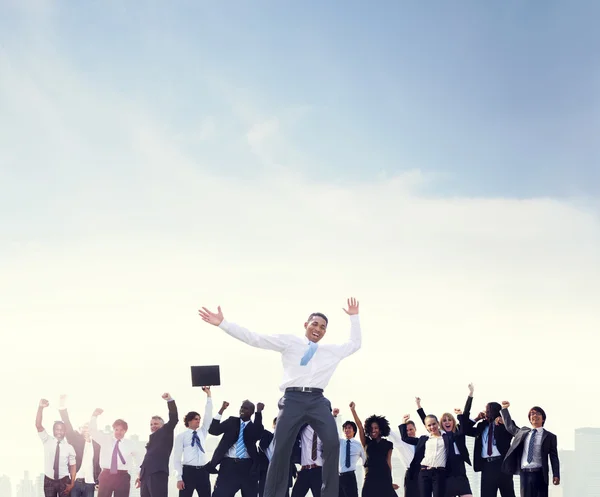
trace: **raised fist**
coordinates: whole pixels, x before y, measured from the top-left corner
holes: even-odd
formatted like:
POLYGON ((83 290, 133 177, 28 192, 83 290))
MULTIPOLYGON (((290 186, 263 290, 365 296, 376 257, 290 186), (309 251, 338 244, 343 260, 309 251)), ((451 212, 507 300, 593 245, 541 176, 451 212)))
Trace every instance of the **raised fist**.
POLYGON ((403 418, 404 424, 406 424, 410 419, 410 415, 408 414, 404 415, 403 418))
POLYGON ((201 387, 202 391, 207 394, 207 396, 211 397, 211 387, 209 386, 205 386, 201 387))
POLYGON ((503 409, 508 409, 510 407, 510 403, 507 401, 502 401, 502 403, 501 404, 503 409))
POLYGON ((100 415, 104 412, 103 409, 99 408, 96 408, 91 416, 96 417, 100 415))
POLYGON ((224 410, 228 408, 229 406, 229 402, 225 401, 223 401, 222 406, 222 408, 220 409, 224 410))
POLYGON ((41 399, 39 403, 39 407, 45 408, 49 406, 49 401, 45 399, 41 399))
POLYGON ((455 408, 454 411, 456 415, 462 415, 463 413, 462 409, 458 408, 455 408))
POLYGON ((353 412, 355 408, 355 403, 353 402, 352 401, 349 405, 350 408, 353 412))
POLYGON ((339 408, 334 408, 332 411, 333 416, 336 417, 338 416, 340 411, 339 408))
POLYGON ((163 393, 162 395, 162 399, 166 400, 167 401, 172 400, 172 399, 169 393, 163 393))
POLYGON ((265 406, 264 403, 260 402, 258 402, 256 408, 257 412, 261 412, 263 411, 265 406))

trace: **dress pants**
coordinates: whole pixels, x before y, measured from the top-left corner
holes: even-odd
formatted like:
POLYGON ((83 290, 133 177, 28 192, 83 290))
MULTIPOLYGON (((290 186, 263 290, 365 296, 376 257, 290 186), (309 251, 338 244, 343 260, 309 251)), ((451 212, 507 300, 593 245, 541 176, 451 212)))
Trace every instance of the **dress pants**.
POLYGON ((418 475, 414 475, 409 472, 411 471, 407 469, 405 473, 404 482, 404 497, 420 497, 419 485, 418 480, 418 475))
POLYGON ((218 476, 215 485, 212 497, 234 497, 237 492, 241 490, 242 497, 256 497, 258 492, 258 474, 253 472, 253 463, 252 459, 237 459, 225 457, 221 460, 218 476))
POLYGON ((356 474, 354 470, 340 473, 339 478, 339 497, 358 497, 358 492, 356 474))
POLYGON ((111 474, 109 470, 103 469, 99 477, 99 485, 97 497, 129 497, 130 492, 131 478, 130 474, 126 471, 120 470, 115 474, 111 474))
POLYGON ((310 469, 301 469, 298 474, 294 485, 292 491, 291 497, 305 497, 310 489, 313 497, 321 497, 322 477, 322 467, 318 466, 310 469))
POLYGON ((419 489, 420 497, 445 497, 445 488, 446 472, 445 468, 440 468, 424 469, 423 467, 419 473, 419 489))
POLYGON ((70 477, 68 476, 56 480, 49 478, 46 475, 44 478, 44 497, 63 497, 62 495, 65 489, 70 482, 70 477))
POLYGON ((483 465, 481 473, 481 497, 496 497, 499 490, 502 497, 515 497, 513 478, 513 475, 502 472, 501 468, 503 459, 504 458, 500 457, 498 459, 491 461, 483 461, 483 465))
MULTIPOLYGON (((259 476, 258 487, 258 497, 264 497, 264 491, 268 469, 268 465, 260 470, 259 476)), ((288 490, 285 495, 285 497, 289 497, 289 490, 293 485, 292 471, 290 469, 290 474, 288 484, 288 490)))
POLYGON ((70 497, 93 497, 95 489, 95 483, 85 483, 85 479, 76 479, 75 484, 70 494, 70 497))
POLYGON ((168 497, 168 473, 164 472, 157 472, 149 474, 144 474, 142 478, 140 492, 140 497, 168 497))
POLYGON ((548 497, 548 483, 545 479, 541 468, 536 471, 529 471, 521 470, 520 477, 520 491, 521 497, 548 497))
POLYGON ((285 494, 288 483, 290 459, 297 435, 303 424, 309 423, 322 441, 323 451, 322 485, 321 497, 339 497, 339 450, 340 446, 336 424, 331 412, 331 404, 320 392, 306 392, 286 391, 284 395, 279 402, 279 412, 274 437, 274 452, 270 462, 265 486, 264 497, 280 497, 285 494))
POLYGON ((183 468, 182 478, 185 488, 179 491, 179 497, 192 497, 195 489, 197 493, 198 497, 211 497, 211 488, 210 475, 208 471, 202 467, 190 466, 184 465, 183 468))

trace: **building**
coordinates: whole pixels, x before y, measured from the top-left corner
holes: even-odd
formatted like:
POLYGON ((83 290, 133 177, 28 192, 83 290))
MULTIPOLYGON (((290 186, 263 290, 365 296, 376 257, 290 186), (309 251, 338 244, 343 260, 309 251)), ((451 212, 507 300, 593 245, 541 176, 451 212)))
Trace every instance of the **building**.
POLYGON ((28 471, 25 471, 23 478, 17 485, 17 497, 38 497, 34 485, 33 481, 30 479, 28 471))
POLYGON ((575 441, 573 479, 573 483, 569 482, 568 487, 571 492, 578 497, 600 497, 600 428, 579 428, 575 430, 575 441))
POLYGON ((0 476, 0 497, 12 497, 12 485, 9 477, 5 475, 1 475, 3 476, 0 476))

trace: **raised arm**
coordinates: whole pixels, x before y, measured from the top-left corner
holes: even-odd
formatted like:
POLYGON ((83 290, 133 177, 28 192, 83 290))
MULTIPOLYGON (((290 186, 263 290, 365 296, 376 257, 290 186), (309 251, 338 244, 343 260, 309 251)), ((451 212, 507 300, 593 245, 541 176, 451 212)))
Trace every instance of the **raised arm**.
POLYGON ((66 405, 66 395, 61 393, 59 403, 59 408, 58 408, 61 419, 65 425, 66 435, 67 439, 74 434, 73 427, 69 417, 66 405))
POLYGON ((341 344, 333 346, 332 350, 340 357, 346 357, 354 353, 360 349, 362 342, 362 336, 359 318, 359 302, 354 298, 349 298, 347 301, 348 309, 343 309, 346 314, 350 316, 350 321, 351 323, 349 340, 341 344))
POLYGON ((203 428, 208 431, 212 422, 213 418, 213 409, 212 394, 209 386, 207 387, 202 387, 202 390, 206 393, 207 397, 202 425, 203 428))
POLYGON ((468 419, 470 415, 470 412, 472 408, 472 404, 474 391, 474 385, 475 384, 471 383, 468 386, 469 390, 469 394, 467 398, 463 412, 463 415, 468 419))
POLYGON ((407 424, 405 424, 409 421, 410 417, 408 414, 403 417, 403 424, 399 425, 399 429, 401 436, 402 441, 408 444, 413 445, 417 445, 419 439, 416 437, 411 437, 408 435, 407 428, 407 424))
POLYGON ((264 409, 264 403, 258 402, 256 406, 256 411, 254 417, 253 423, 255 427, 255 432, 254 437, 256 441, 259 441, 261 437, 265 430, 264 429, 262 418, 262 412, 264 409))
POLYGON ((169 393, 164 393, 162 396, 163 400, 167 401, 169 420, 164 426, 169 428, 173 431, 179 420, 178 417, 178 411, 175 402, 169 393))
POLYGON ((366 445, 366 438, 363 424, 362 423, 356 412, 355 407, 355 403, 351 402, 349 406, 355 423, 356 423, 358 430, 361 443, 361 444, 364 448, 366 445))
POLYGON ((50 405, 47 399, 41 399, 39 402, 36 417, 35 423, 37 431, 41 432, 45 431, 44 428, 42 424, 43 414, 43 410, 50 405))
POLYGON ((111 442, 111 437, 105 433, 101 432, 98 428, 97 417, 103 413, 103 409, 97 407, 94 411, 90 420, 89 427, 90 434, 94 440, 96 440, 101 446, 106 444, 111 442))
POLYGON ((206 322, 221 329, 231 336, 253 347, 281 352, 284 351, 289 344, 290 337, 287 335, 264 335, 255 333, 234 323, 228 322, 225 320, 220 306, 218 306, 218 312, 214 313, 204 307, 198 311, 201 318, 206 322))
POLYGON ((426 416, 425 412, 421 405, 421 399, 420 397, 416 397, 415 400, 417 407, 417 412, 424 425, 426 416))
POLYGON ((220 421, 223 414, 229 405, 229 402, 224 401, 221 408, 218 413, 213 419, 208 430, 208 433, 214 436, 218 436, 224 433, 224 426, 226 423, 220 421))
POLYGON ((500 412, 502 420, 502 422, 509 433, 514 436, 517 434, 520 428, 518 427, 512 419, 508 409, 511 404, 507 401, 502 401, 502 408, 500 412))
POLYGON ((340 438, 344 438, 344 436, 342 424, 341 419, 339 415, 339 408, 333 408, 332 413, 336 426, 338 433, 338 437, 340 438))

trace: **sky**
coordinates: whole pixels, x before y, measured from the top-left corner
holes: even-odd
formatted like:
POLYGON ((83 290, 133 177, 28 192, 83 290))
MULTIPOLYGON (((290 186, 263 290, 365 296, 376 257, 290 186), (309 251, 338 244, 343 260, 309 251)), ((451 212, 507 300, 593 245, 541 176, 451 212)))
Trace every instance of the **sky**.
POLYGON ((561 448, 572 449, 575 426, 600 426, 596 417, 573 417, 573 412, 594 413, 598 408, 598 344, 600 281, 600 130, 598 2, 527 2, 392 2, 186 1, 97 1, 3 0, 0 5, 0 333, 3 346, 0 382, 5 399, 1 442, 11 444, 17 455, 0 453, 0 471, 16 479, 24 469, 42 468, 42 451, 33 426, 38 400, 47 397, 46 426, 57 418, 58 396, 66 392, 75 424, 86 421, 95 407, 104 407, 103 424, 125 417, 132 433, 148 434, 150 416, 167 412, 160 394, 170 391, 183 412, 202 409, 204 396, 190 385, 189 365, 220 364, 223 384, 214 390, 215 403, 231 401, 231 415, 245 398, 266 403, 265 418, 275 417, 281 368, 277 354, 250 348, 199 320, 197 308, 222 306, 226 318, 261 333, 301 333, 309 312, 322 311, 331 318, 326 341, 340 342, 349 335, 349 320, 341 309, 350 295, 359 298, 364 347, 340 365, 325 394, 349 417, 348 404, 355 400, 359 415, 384 414, 397 426, 419 395, 426 410, 438 413, 464 405, 470 381, 475 384, 475 406, 509 399, 516 422, 524 423, 530 406, 542 405, 561 448))

